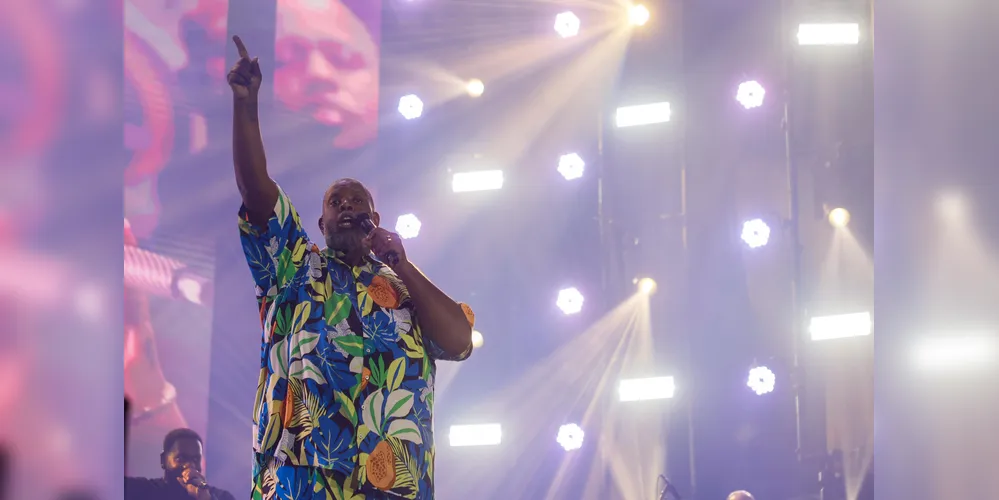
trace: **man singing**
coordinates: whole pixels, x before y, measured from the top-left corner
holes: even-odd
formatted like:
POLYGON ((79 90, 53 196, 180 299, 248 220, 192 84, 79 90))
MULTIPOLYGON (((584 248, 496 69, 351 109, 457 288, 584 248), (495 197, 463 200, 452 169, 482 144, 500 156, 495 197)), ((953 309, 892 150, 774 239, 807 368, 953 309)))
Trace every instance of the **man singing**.
POLYGON ((125 477, 125 500, 235 500, 229 492, 209 486, 202 472, 203 443, 200 436, 192 430, 183 428, 170 431, 163 440, 163 450, 160 454, 160 465, 163 471, 163 477, 155 479, 132 477, 125 477))
POLYGON ((243 201, 239 225, 244 251, 255 282, 263 330, 261 364, 254 415, 254 499, 430 499, 434 498, 432 413, 435 360, 465 360, 471 353, 472 311, 445 295, 408 261, 399 236, 379 227, 367 233, 360 223, 365 216, 378 225, 380 219, 368 190, 358 182, 347 178, 334 182, 325 193, 319 227, 326 240, 325 250, 311 243, 290 200, 268 175, 257 113, 257 98, 262 78, 257 58, 251 59, 239 37, 233 37, 240 56, 227 78, 234 93, 233 149, 236 180, 243 201))

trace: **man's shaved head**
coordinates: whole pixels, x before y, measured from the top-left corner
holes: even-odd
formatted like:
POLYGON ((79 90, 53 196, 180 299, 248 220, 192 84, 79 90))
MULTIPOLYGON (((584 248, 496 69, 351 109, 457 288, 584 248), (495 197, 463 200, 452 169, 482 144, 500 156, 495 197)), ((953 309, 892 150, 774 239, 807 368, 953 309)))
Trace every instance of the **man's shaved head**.
POLYGON ((367 254, 369 250, 363 246, 365 233, 358 223, 358 216, 365 213, 377 227, 380 222, 380 216, 374 209, 374 202, 370 191, 358 180, 347 178, 343 178, 332 183, 325 193, 323 199, 323 211, 319 221, 319 226, 324 235, 328 248, 350 255, 355 262, 359 256, 367 254))

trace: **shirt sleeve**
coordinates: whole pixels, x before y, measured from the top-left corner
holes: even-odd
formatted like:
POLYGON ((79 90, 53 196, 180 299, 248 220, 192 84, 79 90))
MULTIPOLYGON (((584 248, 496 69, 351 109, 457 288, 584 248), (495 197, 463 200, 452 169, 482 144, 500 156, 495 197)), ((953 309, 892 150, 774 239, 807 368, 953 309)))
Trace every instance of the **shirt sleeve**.
MULTIPOLYGON (((435 342, 428 336, 424 335, 424 343, 428 354, 435 360, 450 361, 463 361, 469 357, 473 351, 473 347, 471 342, 466 350, 456 356, 449 355, 435 342)), ((466 303, 459 303, 470 325, 474 330, 475 318, 474 311, 466 303)))
POLYGON ((301 224, 300 218, 289 198, 279 186, 278 198, 271 216, 263 227, 251 224, 246 206, 241 206, 239 213, 239 227, 242 247, 255 284, 258 298, 276 296, 279 290, 288 284, 300 269, 308 251, 313 250, 314 245, 309 241, 308 236, 301 224))

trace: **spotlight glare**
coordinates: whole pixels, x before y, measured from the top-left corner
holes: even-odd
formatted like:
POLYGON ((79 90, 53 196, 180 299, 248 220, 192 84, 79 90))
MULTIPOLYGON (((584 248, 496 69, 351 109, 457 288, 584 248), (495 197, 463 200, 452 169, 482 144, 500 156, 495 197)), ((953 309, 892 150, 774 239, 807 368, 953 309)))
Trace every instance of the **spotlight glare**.
POLYGON ((414 238, 418 236, 422 225, 420 220, 413 214, 404 214, 399 216, 396 223, 395 230, 402 238, 407 239, 414 238))
POLYGON ((772 392, 775 387, 776 378, 774 373, 768 368, 764 366, 759 366, 751 369, 749 373, 749 377, 746 385, 758 395, 761 395, 772 392))
POLYGON ((948 191, 939 195, 936 202, 936 207, 939 215, 949 222, 955 222, 960 221, 967 215, 968 209, 968 203, 961 193, 952 191, 948 191))
POLYGON ((557 306, 564 314, 569 315, 575 314, 580 312, 582 308, 584 300, 584 297, 578 289, 574 288, 567 288, 559 291, 556 303, 557 306))
POLYGON ((619 395, 619 401, 623 402, 662 399, 668 399, 673 397, 675 392, 675 382, 673 377, 654 377, 650 378, 630 379, 624 379, 620 381, 618 389, 619 395))
POLYGON ((873 324, 870 312, 856 313, 814 317, 810 319, 808 330, 812 340, 816 341, 837 339, 871 335, 873 328, 873 324))
POLYGON ((555 20, 554 27, 555 31, 563 38, 567 38, 575 36, 578 34, 580 27, 580 20, 572 11, 566 11, 557 15, 555 20))
POLYGON ((581 448, 584 440, 585 433, 576 423, 571 423, 560 426, 556 440, 566 451, 572 451, 581 448))
POLYGON ((568 153, 570 154, 565 154, 560 157, 557 170, 566 180, 573 180, 582 177, 585 167, 585 163, 578 153, 568 153))
POLYGON ((669 101, 648 104, 620 107, 616 108, 615 120, 616 126, 620 128, 668 122, 671 118, 671 110, 669 101))
POLYGON ((758 248, 764 246, 768 243, 770 234, 770 227, 761 219, 757 218, 744 222, 741 235, 742 240, 752 249, 758 248))
POLYGON ((859 43, 860 33, 860 28, 858 23, 803 23, 798 26, 797 38, 799 45, 855 45, 859 43))
POLYGON ((482 346, 484 342, 484 338, 482 334, 477 330, 472 330, 472 338, 471 340, 473 348, 478 348, 482 346))
POLYGON ((650 17, 650 11, 643 5, 634 5, 629 10, 629 20, 633 26, 642 26, 646 24, 650 17))
POLYGON ((754 80, 744 82, 739 85, 736 98, 739 103, 743 105, 746 109, 751 109, 759 107, 763 104, 765 95, 765 89, 761 84, 754 80))
POLYGON ((462 172, 454 173, 452 177, 452 189, 454 193, 491 190, 497 190, 503 188, 504 178, 502 170, 483 170, 485 171, 462 172))
POLYGON ((502 433, 501 424, 480 424, 478 425, 452 425, 449 430, 449 444, 453 447, 497 445, 501 443, 502 433))
POLYGON ((652 294, 657 288, 657 283, 653 279, 645 277, 639 280, 638 283, 638 288, 639 292, 643 294, 648 295, 652 294))
POLYGON ((994 333, 981 333, 968 336, 959 336, 953 335, 937 336, 923 339, 914 347, 914 359, 917 368, 931 372, 944 371, 953 372, 978 369, 991 367, 995 365, 999 353, 994 333))
POLYGON ((848 225, 851 217, 849 211, 844 208, 838 207, 829 211, 828 220, 831 225, 836 228, 842 228, 848 225))
POLYGON ((419 97, 413 94, 409 94, 400 98, 398 106, 398 111, 405 119, 410 120, 420 117, 422 115, 424 104, 419 97))
POLYGON ((477 79, 470 79, 466 84, 466 90, 469 96, 473 97, 477 97, 481 96, 484 92, 484 84, 481 80, 477 79))

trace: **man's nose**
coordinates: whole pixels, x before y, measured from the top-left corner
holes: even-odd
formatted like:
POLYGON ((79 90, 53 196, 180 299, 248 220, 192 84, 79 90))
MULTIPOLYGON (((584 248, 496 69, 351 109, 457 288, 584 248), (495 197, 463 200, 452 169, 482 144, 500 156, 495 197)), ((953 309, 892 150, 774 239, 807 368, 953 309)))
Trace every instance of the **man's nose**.
POLYGON ((311 76, 332 82, 336 82, 337 71, 334 65, 327 59, 323 53, 318 50, 312 49, 309 53, 307 61, 307 73, 311 76))

